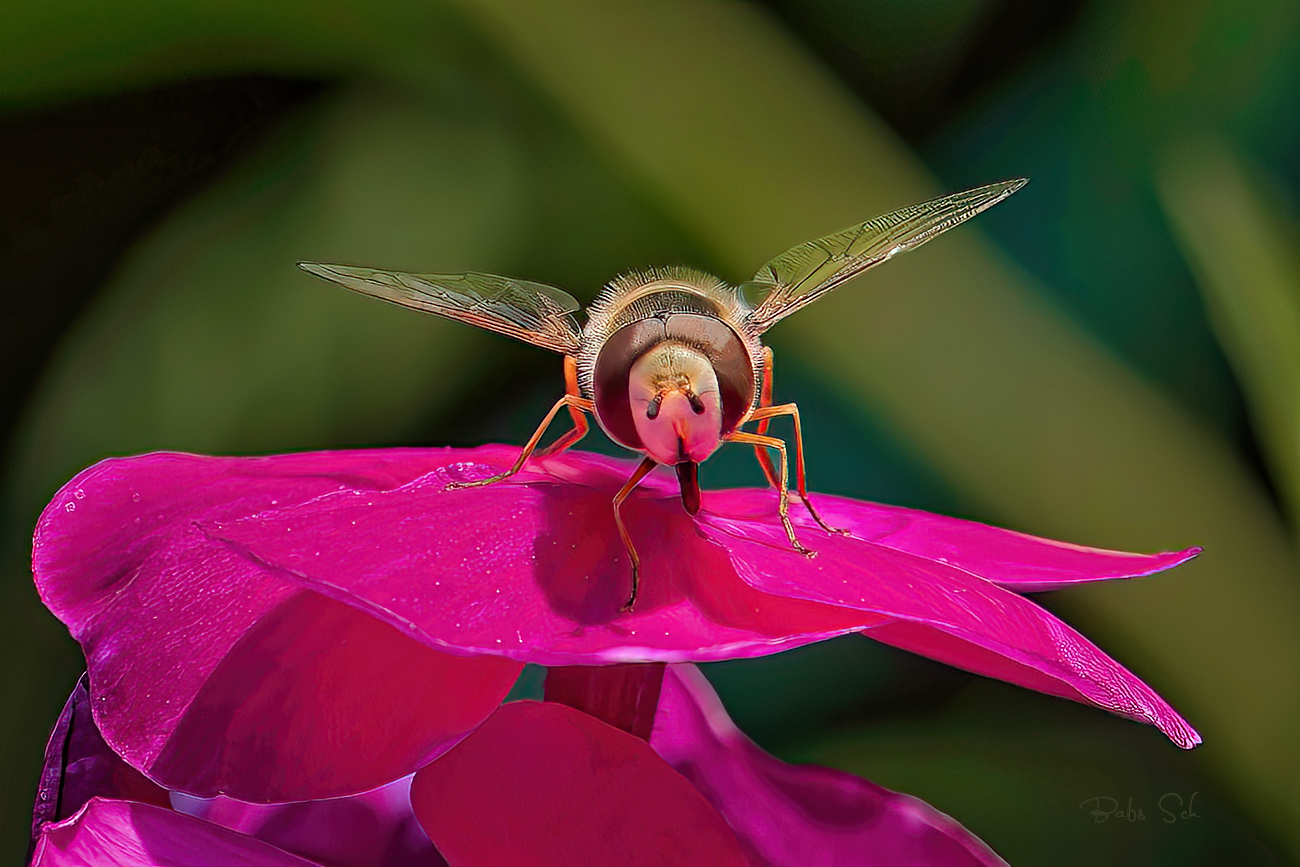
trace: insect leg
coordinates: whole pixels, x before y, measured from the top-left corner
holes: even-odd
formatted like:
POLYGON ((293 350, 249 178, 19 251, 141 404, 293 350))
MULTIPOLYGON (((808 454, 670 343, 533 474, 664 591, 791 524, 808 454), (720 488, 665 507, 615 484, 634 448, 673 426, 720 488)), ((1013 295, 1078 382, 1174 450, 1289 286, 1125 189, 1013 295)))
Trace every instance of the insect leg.
POLYGON ((506 472, 483 479, 467 482, 454 482, 447 485, 446 490, 489 485, 502 480, 517 473, 533 453, 542 436, 562 407, 570 407, 571 411, 578 410, 584 412, 592 411, 594 406, 592 401, 570 394, 566 394, 554 404, 532 436, 524 446, 515 464, 506 472))
MULTIPOLYGON (((563 452, 577 443, 587 434, 589 427, 584 410, 573 404, 569 405, 569 413, 575 427, 564 434, 554 442, 537 453, 539 459, 563 452)), ((577 377, 576 359, 572 356, 566 355, 564 361, 566 392, 569 396, 580 398, 580 389, 577 377)))
MULTIPOLYGON (((763 371, 758 409, 771 406, 773 387, 773 353, 770 347, 763 346, 764 356, 763 371)), ((754 451, 769 485, 774 488, 779 488, 776 472, 767 449, 761 446, 755 446, 754 451)), ((757 433, 762 436, 767 433, 769 422, 764 419, 759 422, 757 433)), ((753 417, 752 413, 746 421, 753 417)))
POLYGON ((637 597, 639 582, 639 557, 621 517, 621 505, 641 481, 658 463, 653 459, 646 456, 633 474, 615 496, 613 500, 614 517, 622 541, 628 553, 632 569, 632 583, 630 595, 626 603, 622 606, 621 611, 630 613, 637 597))
POLYGON ((779 512, 782 523, 792 547, 807 557, 815 556, 815 552, 803 546, 796 537, 789 517, 788 506, 788 457, 786 444, 782 439, 741 431, 736 431, 724 436, 724 441, 741 443, 775 449, 779 452, 781 460, 778 489, 780 497, 779 502, 779 512))
POLYGON ((796 485, 799 496, 811 515, 825 531, 844 535, 848 531, 829 526, 820 516, 813 506, 806 488, 806 476, 800 415, 797 404, 789 403, 783 405, 760 407, 751 414, 748 420, 760 422, 760 433, 768 420, 774 417, 787 415, 792 417, 794 427, 796 460, 796 485))

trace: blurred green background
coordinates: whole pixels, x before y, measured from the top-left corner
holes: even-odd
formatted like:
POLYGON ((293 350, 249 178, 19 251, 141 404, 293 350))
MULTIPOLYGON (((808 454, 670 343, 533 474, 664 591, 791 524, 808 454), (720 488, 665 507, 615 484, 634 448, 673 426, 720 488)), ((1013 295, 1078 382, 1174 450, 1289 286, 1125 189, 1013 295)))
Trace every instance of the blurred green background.
MULTIPOLYGON (((161 448, 243 453, 328 447, 521 440, 562 387, 558 359, 486 334, 355 297, 295 271, 304 258, 423 271, 487 270, 553 283, 586 300, 619 271, 685 262, 739 281, 786 247, 931 195, 1025 174, 1032 184, 970 225, 882 268, 775 329, 778 400, 799 400, 807 423, 813 488, 957 514, 1087 544, 1142 550, 1206 546, 1198 561, 1158 578, 1060 592, 1042 599, 1157 688, 1201 730, 1206 745, 1184 754, 1151 729, 850 638, 759 661, 716 664, 708 671, 740 725, 778 755, 836 765, 925 798, 971 828, 1014 864, 1294 864, 1300 854, 1300 629, 1296 534, 1300 495, 1300 5, 1291 0, 1156 2, 1152 0, 798 0, 679 2, 448 0, 281 2, 10 0, 0 36, 0 272, 3 276, 4 561, 0 643, 0 859, 20 860, 45 735, 82 664, 75 646, 36 600, 26 563, 30 529, 43 503, 73 472, 102 456, 161 448), (1089 816, 1100 796, 1144 812, 1140 821, 1089 816)), ((762 482, 751 457, 737 449, 704 468, 708 487, 762 482)))

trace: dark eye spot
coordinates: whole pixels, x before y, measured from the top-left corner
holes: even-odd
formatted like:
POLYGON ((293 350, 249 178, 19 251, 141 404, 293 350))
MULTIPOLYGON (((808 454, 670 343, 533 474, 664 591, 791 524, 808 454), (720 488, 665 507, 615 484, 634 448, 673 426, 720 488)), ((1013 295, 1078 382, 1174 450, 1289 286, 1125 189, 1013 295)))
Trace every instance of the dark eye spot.
POLYGON ((659 395, 656 395, 649 403, 646 410, 646 417, 651 420, 657 418, 660 410, 663 394, 659 395))
POLYGON ((688 395, 691 407, 696 414, 703 414, 706 409, 705 405, 702 400, 697 394, 690 392, 688 395))

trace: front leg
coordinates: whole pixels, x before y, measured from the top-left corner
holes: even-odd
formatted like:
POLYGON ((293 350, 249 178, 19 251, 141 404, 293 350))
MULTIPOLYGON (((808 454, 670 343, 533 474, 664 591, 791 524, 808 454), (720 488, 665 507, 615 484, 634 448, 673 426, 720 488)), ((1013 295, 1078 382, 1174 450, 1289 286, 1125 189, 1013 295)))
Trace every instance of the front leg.
POLYGON ((798 541, 788 514, 788 458, 786 444, 781 439, 742 431, 734 431, 724 437, 724 441, 748 444, 758 447, 776 449, 780 456, 779 489, 779 513, 784 528, 791 545, 800 553, 807 557, 815 557, 815 552, 805 547, 798 541))
MULTIPOLYGON (((452 482, 445 487, 449 490, 485 486, 505 479, 519 472, 532 454, 543 435, 561 408, 569 407, 572 412, 589 412, 594 410, 593 401, 570 394, 566 394, 554 404, 532 436, 524 446, 515 464, 507 471, 487 478, 468 482, 452 482)), ((585 433, 585 417, 583 424, 585 433)))
POLYGON ((629 557, 632 573, 631 591, 627 601, 620 610, 625 613, 631 612, 637 597, 639 586, 639 557, 621 516, 621 506, 634 489, 657 464, 651 457, 645 457, 629 479, 612 500, 616 526, 629 557))
MULTIPOLYGON (((538 457, 542 458, 561 453, 574 445, 587 434, 589 427, 585 412, 591 411, 591 407, 570 404, 569 411, 574 427, 548 446, 538 452, 538 457)), ((567 354, 564 358, 564 365, 567 395, 579 399, 581 394, 577 374, 576 358, 567 354)))
POLYGON ((847 530, 831 527, 823 520, 813 506, 807 492, 801 422, 798 408, 795 403, 761 407, 752 412, 745 421, 760 421, 759 431, 765 430, 767 421, 773 417, 787 415, 792 417, 794 429, 796 460, 796 484, 797 490, 806 508, 819 525, 826 531, 839 534, 848 534, 847 530))

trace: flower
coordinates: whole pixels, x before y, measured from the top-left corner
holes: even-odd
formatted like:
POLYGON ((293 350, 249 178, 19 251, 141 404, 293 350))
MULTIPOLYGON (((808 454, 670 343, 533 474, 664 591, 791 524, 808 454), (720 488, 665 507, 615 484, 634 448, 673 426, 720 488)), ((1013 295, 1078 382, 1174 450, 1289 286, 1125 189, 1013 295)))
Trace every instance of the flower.
POLYGON ((257 840, 160 807, 130 801, 93 798, 70 820, 45 827, 34 849, 32 867, 196 867, 232 867, 236 865, 256 865, 260 867, 319 867, 314 863, 257 840))
MULTIPOLYGON (((824 827, 791 807, 804 797, 824 814, 852 817, 830 834, 846 846, 866 845, 869 815, 881 816, 881 839, 898 841, 901 827, 944 837, 981 864, 965 831, 921 803, 826 769, 788 769, 736 733, 692 668, 671 668, 645 741, 554 702, 499 706, 526 661, 554 667, 701 661, 759 656, 854 631, 962 667, 1154 724, 1182 748, 1200 742, 1197 733, 1145 683, 1020 592, 1152 573, 1183 562, 1197 550, 1143 556, 1086 548, 902 508, 820 496, 821 514, 850 535, 825 534, 797 504, 791 510, 799 537, 820 555, 810 560, 789 549, 771 490, 706 491, 698 516, 684 514, 671 476, 652 474, 624 505, 624 519, 642 555, 642 586, 634 612, 621 612, 631 576, 609 501, 629 473, 623 462, 574 451, 528 464, 515 478, 487 487, 447 489, 448 483, 488 477, 514 463, 516 448, 489 445, 477 449, 404 449, 225 458, 166 453, 103 461, 78 475, 55 496, 38 522, 32 562, 40 595, 86 650, 94 718, 110 750, 164 789, 200 797, 223 795, 261 803, 319 800, 371 791, 412 774, 415 812, 440 846, 455 848, 457 831, 486 826, 473 795, 517 789, 481 769, 506 754, 537 763, 528 780, 559 779, 555 755, 603 772, 575 783, 596 811, 619 803, 602 786, 609 755, 634 775, 619 791, 679 792, 666 800, 689 812, 659 819, 695 823, 722 848, 704 858, 725 863, 734 839, 759 862, 780 863, 809 839, 831 852, 824 827), (681 795, 684 775, 702 797, 681 795)), ((123 814, 97 801, 58 829, 123 814)), ((566 803, 556 795, 511 814, 566 803)), ((481 840, 456 851, 460 860, 486 845, 481 840)))
POLYGON ((410 810, 409 775, 381 788, 350 797, 290 804, 252 805, 226 798, 199 799, 164 790, 128 766, 104 742, 93 721, 85 676, 81 677, 50 736, 31 826, 33 865, 176 865, 285 864, 304 865, 317 863, 353 867, 433 867, 440 858, 410 810))
POLYGON ((745 865, 777 864, 1000 865, 1001 859, 953 820, 917 800, 832 769, 789 765, 770 757, 734 728, 700 671, 689 664, 668 667, 649 744, 564 705, 526 701, 506 704, 458 746, 414 775, 353 797, 292 804, 250 805, 227 798, 197 799, 165 793, 131 770, 105 746, 92 722, 84 679, 74 691, 50 740, 33 829, 33 867, 93 865, 225 867, 236 864, 354 867, 412 867, 444 863, 443 854, 458 865, 582 863, 745 865), (443 847, 437 851, 415 818, 443 847))

